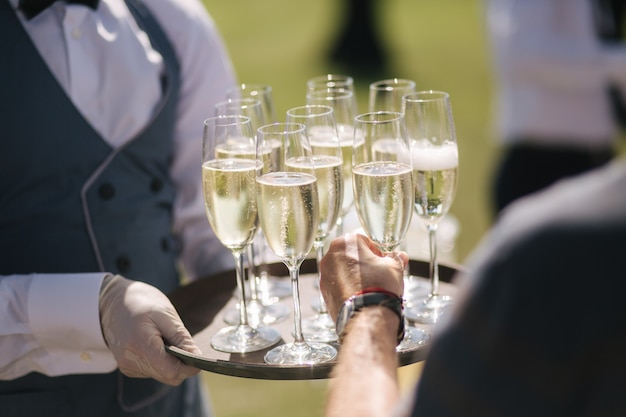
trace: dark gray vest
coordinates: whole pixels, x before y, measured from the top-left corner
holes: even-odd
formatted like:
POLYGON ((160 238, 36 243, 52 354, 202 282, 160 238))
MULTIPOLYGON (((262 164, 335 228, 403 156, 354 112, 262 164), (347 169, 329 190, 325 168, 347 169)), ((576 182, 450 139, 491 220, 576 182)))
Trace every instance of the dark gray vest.
MULTIPOLYGON (((172 139, 179 86, 179 70, 175 53, 163 32, 143 4, 136 0, 127 0, 127 4, 166 62, 166 74, 163 78, 163 99, 148 126, 123 148, 114 150, 104 141, 75 108, 43 61, 6 0, 0 0, 0 154, 0 274, 59 273, 105 271, 148 282, 166 292, 178 286, 174 237, 170 234, 174 189, 168 174, 172 150, 172 139)), ((132 380, 115 373, 104 375, 77 375, 53 378, 34 373, 14 381, 0 383, 0 415, 4 417, 22 415, 71 416, 158 416, 179 415, 185 389, 172 389, 150 380, 132 380), (155 396, 161 397, 157 404, 144 408, 155 396), (124 409, 142 409, 136 413, 124 413, 124 409)))
POLYGON ((14 14, 3 0, 0 24, 0 98, 0 116, 3 120, 0 136, 0 274, 104 271, 121 274, 129 278, 146 280, 167 292, 178 284, 170 229, 174 189, 168 176, 178 89, 178 70, 174 54, 162 31, 149 27, 147 15, 139 17, 168 64, 163 100, 152 121, 140 134, 121 149, 113 150, 85 120, 73 105, 42 60, 14 14))

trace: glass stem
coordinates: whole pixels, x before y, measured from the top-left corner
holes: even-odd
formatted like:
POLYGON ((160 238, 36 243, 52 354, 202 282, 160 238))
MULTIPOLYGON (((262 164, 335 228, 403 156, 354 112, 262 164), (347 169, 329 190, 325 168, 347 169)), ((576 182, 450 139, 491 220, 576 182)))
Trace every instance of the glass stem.
MULTIPOLYGON (((403 278, 407 281, 411 279, 410 270, 410 262, 404 267, 403 272, 403 278)), ((407 244, 407 239, 405 238, 400 242, 399 249, 400 250, 408 253, 407 244)))
MULTIPOLYGON (((258 268, 256 268, 258 272, 258 294, 263 305, 268 305, 273 303, 270 292, 269 273, 266 257, 265 248, 261 243, 260 252, 260 260, 258 268)), ((264 236, 261 228, 258 226, 257 232, 257 236, 261 236, 261 242, 264 242, 264 236)))
POLYGON ((255 255, 254 242, 247 246, 248 270, 248 280, 250 284, 250 289, 251 293, 250 297, 253 302, 259 302, 259 290, 260 278, 257 269, 255 261, 255 255))
POLYGON ((249 327, 246 303, 246 295, 244 279, 244 260, 242 255, 242 251, 233 251, 233 255, 235 260, 235 264, 237 285, 240 297, 240 326, 249 327))
MULTIPOLYGON (((317 274, 318 284, 320 283, 321 277, 320 266, 321 260, 324 255, 324 240, 317 240, 313 243, 316 250, 316 256, 317 274)), ((327 306, 323 296, 320 289, 318 292, 320 306, 319 315, 328 314, 327 306)))
POLYGON ((341 236, 343 233, 344 227, 343 216, 338 216, 337 220, 336 221, 336 236, 341 236))
POLYGON ((300 302, 299 289, 299 265, 297 266, 289 266, 289 271, 291 280, 292 290, 292 294, 294 310, 294 328, 295 338, 294 343, 297 345, 301 345, 305 343, 302 327, 302 322, 300 302))
POLYGON ((431 290, 430 297, 439 295, 439 276, 438 272, 437 249, 437 238, 436 240, 437 224, 431 224, 427 226, 429 237, 430 261, 430 270, 429 270, 431 285, 431 290))

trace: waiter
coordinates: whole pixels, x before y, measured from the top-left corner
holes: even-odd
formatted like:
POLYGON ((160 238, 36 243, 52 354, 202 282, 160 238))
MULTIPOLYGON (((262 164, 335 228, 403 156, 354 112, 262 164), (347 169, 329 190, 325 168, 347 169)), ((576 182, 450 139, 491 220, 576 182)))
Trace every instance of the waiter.
POLYGON ((207 416, 197 377, 187 378, 197 372, 163 352, 164 341, 193 352, 199 351, 164 294, 178 286, 180 267, 190 280, 231 268, 232 256, 217 240, 206 222, 201 191, 200 158, 202 121, 235 83, 232 65, 217 30, 201 3, 195 0, 92 0, 87 4, 31 0, 0 0, 0 255, 0 413, 3 417, 34 415, 59 416, 207 416))

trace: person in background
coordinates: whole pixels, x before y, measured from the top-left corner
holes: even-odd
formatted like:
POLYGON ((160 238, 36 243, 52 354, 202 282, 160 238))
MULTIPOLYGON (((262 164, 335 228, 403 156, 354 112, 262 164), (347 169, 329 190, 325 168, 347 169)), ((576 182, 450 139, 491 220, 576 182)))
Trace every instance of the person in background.
POLYGON ((0 0, 0 111, 2 123, 0 149, 0 415, 4 416, 207 416, 210 410, 195 369, 184 365, 164 350, 165 343, 193 352, 199 352, 167 296, 185 278, 192 280, 232 268, 232 257, 215 237, 207 222, 202 197, 200 163, 202 122, 236 82, 230 59, 212 19, 198 0, 90 0, 86 3, 31 0, 0 0))
POLYGON ((396 347, 402 314, 397 309, 397 300, 403 292, 403 266, 407 261, 406 254, 385 258, 364 235, 346 235, 333 240, 322 262, 320 287, 331 315, 336 319, 342 345, 329 387, 325 416, 358 416, 497 417, 558 416, 612 417, 626 415, 626 313, 622 298, 626 288, 626 260, 623 255, 626 238, 626 161, 620 160, 572 179, 568 179, 511 204, 502 214, 455 280, 459 288, 454 310, 435 331, 421 376, 414 390, 403 396, 398 388, 396 347))
POLYGON ((493 176, 492 202, 495 215, 514 200, 539 190, 562 178, 578 174, 605 164, 615 156, 616 139, 619 135, 618 123, 614 118, 608 90, 618 91, 626 89, 626 46, 615 39, 616 26, 622 21, 603 4, 608 0, 486 0, 487 29, 494 62, 496 89, 494 118, 498 137, 503 144, 502 154, 493 176))
POLYGON ((328 51, 328 58, 331 63, 338 65, 346 72, 360 76, 377 76, 386 72, 388 68, 389 54, 379 28, 381 23, 379 18, 381 14, 379 8, 382 4, 374 0, 344 0, 341 13, 340 27, 335 38, 328 51))

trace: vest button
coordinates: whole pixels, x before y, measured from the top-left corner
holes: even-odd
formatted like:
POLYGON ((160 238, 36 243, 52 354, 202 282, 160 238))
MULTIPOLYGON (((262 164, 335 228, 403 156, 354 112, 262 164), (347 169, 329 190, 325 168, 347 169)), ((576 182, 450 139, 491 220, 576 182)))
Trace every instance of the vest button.
POLYGON ((131 266, 131 262, 129 258, 123 255, 118 257, 116 261, 116 265, 118 269, 119 272, 124 273, 129 271, 131 266))
POLYGON ((162 251, 167 253, 168 252, 170 251, 170 246, 169 239, 166 237, 165 237, 161 239, 161 247, 162 251))
POLYGON ((109 183, 104 183, 99 187, 98 192, 99 195, 101 199, 107 201, 112 199, 115 195, 115 188, 109 183))
POLYGON ((160 179, 156 178, 155 178, 151 181, 150 186, 150 190, 154 193, 158 193, 163 187, 163 183, 160 179))

